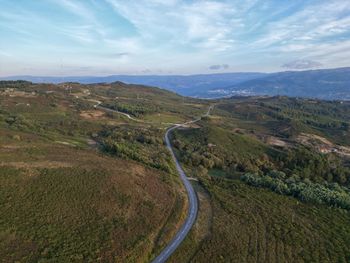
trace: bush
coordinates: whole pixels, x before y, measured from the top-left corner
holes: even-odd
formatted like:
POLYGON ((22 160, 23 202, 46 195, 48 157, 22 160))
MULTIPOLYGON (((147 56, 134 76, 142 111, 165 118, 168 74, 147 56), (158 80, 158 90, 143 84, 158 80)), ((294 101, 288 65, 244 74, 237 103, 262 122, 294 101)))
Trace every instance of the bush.
POLYGON ((151 130, 139 129, 132 127, 124 126, 126 127, 119 127, 115 129, 106 129, 100 132, 97 139, 99 140, 104 151, 122 158, 135 160, 151 167, 165 171, 170 172, 172 168, 172 161, 168 151, 160 138, 163 137, 162 131, 158 129, 151 130))
POLYGON ((259 176, 255 174, 248 173, 241 176, 241 180, 250 185, 257 187, 261 187, 268 188, 279 194, 286 195, 290 195, 295 197, 302 201, 318 204, 324 204, 350 210, 350 192, 349 188, 343 187, 335 183, 330 184, 326 183, 325 184, 313 183, 309 179, 305 179, 302 182, 296 175, 285 180, 285 174, 277 171, 273 171, 266 175, 259 176))

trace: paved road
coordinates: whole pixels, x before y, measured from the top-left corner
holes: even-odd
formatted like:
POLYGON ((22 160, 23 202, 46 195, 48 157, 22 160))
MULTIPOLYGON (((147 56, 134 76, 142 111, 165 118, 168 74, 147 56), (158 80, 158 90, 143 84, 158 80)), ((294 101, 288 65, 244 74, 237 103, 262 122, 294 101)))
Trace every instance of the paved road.
MULTIPOLYGON (((172 255, 186 237, 195 222, 197 216, 198 210, 198 202, 196 194, 191 184, 174 153, 172 146, 170 142, 169 135, 172 131, 180 127, 183 127, 189 124, 192 124, 199 121, 204 117, 210 116, 210 112, 214 106, 210 106, 207 112, 203 116, 198 118, 191 121, 186 122, 182 124, 176 124, 167 130, 165 135, 165 139, 166 145, 171 154, 176 166, 179 175, 185 187, 188 196, 188 200, 189 206, 186 220, 174 237, 170 242, 152 262, 153 263, 162 263, 166 262, 168 258, 172 255)), ((118 113, 123 115, 132 120, 137 121, 143 121, 132 117, 128 114, 100 106, 101 103, 98 103, 94 108, 99 108, 105 110, 118 113)))
MULTIPOLYGON (((98 104, 94 105, 95 110, 96 109, 99 108, 99 109, 111 112, 113 112, 126 116, 127 118, 136 122, 139 122, 147 124, 158 124, 150 121, 147 121, 140 119, 135 118, 131 116, 132 115, 120 111, 105 107, 99 105, 102 103, 100 101, 98 104)), ((176 125, 175 123, 163 122, 161 122, 161 124, 168 125, 176 125)))
MULTIPOLYGON (((178 160, 175 155, 171 144, 170 142, 169 135, 173 130, 185 125, 193 123, 199 121, 202 117, 199 118, 182 124, 178 124, 168 129, 165 135, 165 139, 166 145, 169 150, 176 165, 176 168, 185 187, 187 192, 189 204, 189 208, 187 217, 185 222, 175 236, 165 248, 152 262, 155 263, 161 263, 166 262, 168 258, 172 255, 186 237, 195 222, 198 211, 198 202, 196 194, 192 186, 185 173, 180 165, 178 160)), ((209 116, 210 112, 213 108, 213 106, 210 106, 207 112, 203 117, 209 116)))
POLYGON ((138 122, 142 122, 142 120, 137 119, 133 117, 129 114, 122 112, 112 109, 106 107, 100 106, 101 103, 98 104, 93 107, 101 109, 106 111, 113 112, 126 116, 128 119, 138 122))

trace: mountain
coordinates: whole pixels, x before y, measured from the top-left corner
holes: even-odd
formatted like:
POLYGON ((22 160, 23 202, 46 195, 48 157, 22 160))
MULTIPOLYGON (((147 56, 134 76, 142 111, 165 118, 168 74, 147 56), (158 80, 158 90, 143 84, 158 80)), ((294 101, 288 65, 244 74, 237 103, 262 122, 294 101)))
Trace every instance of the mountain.
POLYGON ((267 77, 247 81, 242 83, 235 84, 227 88, 219 90, 211 90, 210 93, 216 96, 223 95, 232 95, 236 94, 247 95, 285 95, 295 97, 306 97, 324 99, 343 99, 350 100, 350 68, 340 68, 336 69, 312 70, 307 71, 287 72, 276 73, 265 76, 267 77))
POLYGON ((268 76, 264 73, 224 73, 222 74, 212 74, 190 75, 115 75, 102 77, 90 76, 54 77, 26 76, 15 76, 0 78, 0 80, 25 80, 37 83, 49 83, 78 82, 83 84, 106 83, 110 83, 118 81, 129 83, 160 87, 173 91, 185 96, 202 97, 208 97, 208 90, 219 89, 241 83, 247 81, 268 76))
POLYGON ((0 80, 25 80, 37 83, 51 83, 78 82, 84 84, 121 82, 158 87, 173 91, 184 96, 207 98, 228 97, 234 95, 285 95, 293 97, 307 97, 323 99, 337 99, 350 100, 350 68, 345 68, 299 71, 290 71, 267 74, 268 73, 233 73, 211 74, 189 75, 116 75, 100 77, 92 76, 52 77, 24 76, 16 76, 0 78, 0 80))

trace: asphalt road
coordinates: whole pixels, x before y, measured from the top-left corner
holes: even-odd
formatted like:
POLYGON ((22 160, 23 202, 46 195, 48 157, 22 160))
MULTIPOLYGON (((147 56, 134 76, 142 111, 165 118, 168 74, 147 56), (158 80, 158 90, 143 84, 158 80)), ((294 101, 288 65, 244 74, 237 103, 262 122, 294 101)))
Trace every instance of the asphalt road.
MULTIPOLYGON (((184 185, 187 192, 189 204, 189 208, 186 220, 174 237, 170 242, 162 251, 151 263, 161 263, 166 262, 168 258, 172 255, 186 237, 195 222, 198 211, 198 202, 196 194, 190 182, 187 177, 174 153, 172 146, 170 142, 169 135, 173 130, 188 124, 194 123, 200 120, 201 118, 181 124, 176 125, 170 128, 166 131, 165 138, 166 145, 169 150, 176 165, 176 168, 181 179, 184 185)), ((202 117, 209 116, 210 112, 213 108, 213 106, 210 106, 207 113, 202 117)))
MULTIPOLYGON (((166 145, 171 154, 176 166, 179 175, 185 187, 187 193, 189 206, 186 219, 184 223, 176 234, 170 242, 152 262, 153 263, 162 263, 166 262, 168 258, 172 255, 186 237, 196 220, 197 215, 198 211, 198 202, 196 194, 190 182, 187 177, 174 153, 172 146, 170 142, 169 135, 172 131, 180 127, 200 121, 202 117, 210 116, 210 112, 214 106, 210 106, 207 112, 203 116, 188 122, 181 124, 176 124, 167 130, 165 135, 165 139, 166 145)), ((111 109, 100 106, 101 103, 98 103, 94 108, 99 108, 105 110, 118 113, 123 115, 132 120, 137 121, 142 121, 132 117, 128 114, 111 109)))
POLYGON ((140 120, 135 118, 130 115, 126 113, 122 112, 112 109, 106 107, 100 106, 101 103, 98 104, 93 107, 101 109, 106 111, 113 112, 126 116, 128 119, 138 122, 140 122, 140 120))

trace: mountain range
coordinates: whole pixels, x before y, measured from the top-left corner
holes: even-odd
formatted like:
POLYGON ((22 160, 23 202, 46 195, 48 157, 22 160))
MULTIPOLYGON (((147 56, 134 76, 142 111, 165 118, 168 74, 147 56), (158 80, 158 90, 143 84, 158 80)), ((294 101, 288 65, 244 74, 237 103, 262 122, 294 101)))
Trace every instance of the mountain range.
POLYGON ((115 75, 99 77, 95 76, 50 77, 30 76, 16 76, 0 78, 0 80, 25 80, 37 83, 49 83, 78 82, 83 84, 102 83, 111 83, 117 81, 159 87, 170 90, 185 96, 207 98, 224 97, 236 95, 285 95, 295 97, 305 97, 325 99, 337 99, 350 100, 350 67, 348 68, 327 69, 300 71, 290 71, 274 73, 260 73, 254 72, 210 74, 188 75, 115 75))
MULTIPOLYGON (((271 74, 263 78, 251 80, 233 85, 224 89, 223 95, 240 94, 265 95, 284 95, 294 97, 304 97, 324 99, 331 99, 350 100, 350 68, 339 68, 337 69, 315 70, 292 72, 284 72, 271 74)), ((216 94, 223 93, 219 91, 210 91, 216 94)))

